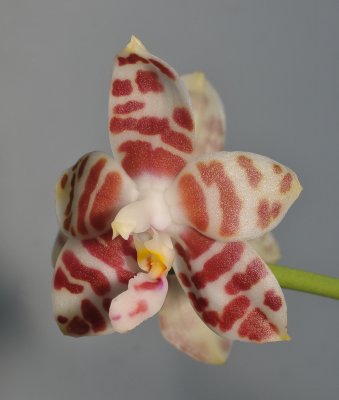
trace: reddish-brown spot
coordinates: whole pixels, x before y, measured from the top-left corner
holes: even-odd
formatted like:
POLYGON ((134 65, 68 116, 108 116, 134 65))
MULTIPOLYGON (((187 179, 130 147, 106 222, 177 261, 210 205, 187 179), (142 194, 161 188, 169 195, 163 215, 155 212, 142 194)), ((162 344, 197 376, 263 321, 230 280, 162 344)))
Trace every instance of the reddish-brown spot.
POLYGON ((64 316, 60 315, 57 317, 57 321, 61 324, 64 324, 68 322, 68 318, 64 316))
POLYGON ((192 292, 188 292, 188 296, 192 303, 194 307, 198 312, 202 312, 207 306, 208 308, 208 301, 207 299, 202 297, 198 297, 192 292))
POLYGON ((90 221, 92 225, 99 231, 103 231, 107 229, 113 219, 118 205, 119 205, 122 183, 122 178, 118 172, 111 172, 107 174, 107 175, 103 184, 100 189, 96 195, 90 214, 90 221))
POLYGON ((220 252, 216 254, 208 260, 205 263, 202 270, 194 274, 191 279, 194 285, 199 289, 203 288, 210 282, 216 281, 222 275, 231 270, 236 263, 240 260, 244 250, 244 244, 241 242, 227 242, 224 246, 220 252))
POLYGON ((187 251, 189 255, 189 258, 193 260, 197 258, 202 254, 206 252, 215 242, 214 240, 207 237, 200 233, 194 229, 186 229, 181 235, 181 237, 187 246, 187 251))
POLYGON ((291 173, 286 173, 288 174, 285 174, 281 182, 280 187, 280 192, 283 194, 289 192, 291 188, 293 178, 292 177, 291 173))
POLYGON ((205 323, 214 327, 216 327, 218 324, 220 320, 219 318, 219 314, 216 311, 210 310, 206 311, 205 310, 202 314, 202 318, 205 323))
POLYGON ((75 237, 76 237, 76 233, 74 228, 72 226, 70 230, 72 236, 75 237))
POLYGON ((139 289, 140 291, 147 290, 145 291, 152 290, 157 290, 162 288, 163 287, 163 283, 161 279, 159 279, 155 281, 146 281, 134 286, 134 289, 138 291, 139 289))
POLYGON ((133 90, 133 88, 130 80, 128 79, 124 80, 116 79, 113 81, 112 88, 112 95, 117 97, 122 96, 126 96, 131 94, 133 90))
POLYGON ((132 100, 123 104, 119 104, 114 107, 113 112, 117 114, 128 114, 135 111, 142 109, 145 107, 145 103, 137 101, 132 101, 132 100))
POLYGON ((106 329, 106 323, 104 318, 100 312, 97 308, 90 300, 86 299, 84 299, 81 303, 81 308, 82 314, 85 320, 89 322, 94 332, 98 332, 102 331, 106 329))
POLYGON ((268 274, 266 265, 262 262, 260 258, 256 258, 250 262, 247 267, 245 273, 235 273, 232 277, 230 281, 225 285, 225 289, 228 294, 233 295, 238 294, 239 292, 248 290, 262 279, 268 274))
POLYGON ((186 107, 176 107, 173 112, 173 118, 176 123, 183 128, 192 131, 194 126, 193 121, 191 115, 189 111, 186 107))
POLYGON ((134 310, 131 311, 128 315, 131 317, 135 316, 139 314, 144 313, 148 310, 148 306, 145 300, 139 300, 134 310))
POLYGON ((227 331, 231 329, 236 321, 242 318, 245 314, 247 310, 250 305, 250 300, 245 296, 238 296, 227 304, 224 308, 222 316, 219 323, 221 331, 227 331))
POLYGON ((257 208, 258 222, 258 226, 262 229, 266 229, 269 225, 271 223, 271 219, 276 219, 279 215, 281 211, 282 206, 281 203, 277 202, 273 202, 271 206, 270 205, 267 199, 264 199, 259 202, 258 210, 257 208))
POLYGON ((92 290, 98 295, 103 295, 110 291, 111 287, 109 282, 105 275, 100 271, 96 269, 91 268, 81 263, 79 259, 75 256, 73 252, 68 250, 63 253, 62 258, 63 261, 67 270, 70 272, 71 276, 77 279, 88 282, 91 286, 92 290))
POLYGON ((95 239, 83 241, 82 244, 93 257, 97 258, 115 270, 119 282, 126 284, 134 276, 134 272, 124 268, 126 255, 128 255, 135 259, 136 259, 136 251, 132 246, 130 241, 126 241, 119 237, 112 241, 112 235, 110 231, 108 233, 100 237, 100 241, 95 239))
POLYGON ((188 270, 191 271, 191 267, 189 258, 187 253, 184 249, 179 243, 175 243, 175 248, 178 255, 182 258, 186 265, 188 270))
POLYGON ((278 330, 276 326, 269 322, 267 317, 259 308, 255 308, 254 310, 250 312, 246 318, 241 324, 238 330, 239 337, 245 337, 253 341, 261 342, 269 339, 277 335, 278 330))
POLYGON ((122 144, 119 148, 119 152, 127 152, 122 162, 122 165, 126 172, 133 178, 137 177, 145 173, 162 177, 175 177, 182 169, 186 163, 182 158, 160 147, 153 149, 150 143, 138 140, 139 141, 128 141, 122 144))
POLYGON ((111 298, 105 298, 102 303, 102 305, 104 309, 108 314, 109 310, 112 300, 111 298))
POLYGON ((78 231, 82 234, 87 234, 88 232, 85 222, 86 214, 89 205, 90 197, 97 185, 99 180, 100 174, 106 164, 106 160, 104 158, 100 158, 91 168, 87 177, 85 185, 84 190, 79 200, 78 205, 78 216, 77 227, 78 231))
POLYGON ((66 231, 69 231, 70 226, 71 222, 71 216, 68 216, 64 221, 63 226, 66 231))
POLYGON ((76 177, 75 173, 73 172, 72 178, 71 181, 71 187, 68 204, 67 205, 65 211, 65 216, 69 215, 71 213, 71 209, 73 201, 74 193, 74 189, 76 177))
POLYGON ((78 294, 82 292, 83 290, 83 286, 78 284, 72 284, 68 279, 64 272, 63 272, 61 268, 57 268, 54 278, 54 289, 59 290, 63 288, 67 289, 70 293, 74 294, 78 294))
POLYGON ((138 86, 140 92, 144 94, 150 92, 163 92, 164 88, 160 81, 159 82, 159 77, 157 73, 153 71, 149 71, 139 70, 137 72, 136 78, 135 80, 138 86))
POLYGON ((79 165, 78 174, 78 178, 79 180, 82 176, 84 171, 84 169, 88 161, 89 157, 90 156, 85 156, 87 157, 84 157, 81 161, 79 165))
POLYGON ((277 202, 273 202, 275 203, 272 203, 271 208, 271 215, 274 219, 278 217, 281 211, 282 206, 281 203, 277 202))
POLYGON ((132 53, 125 57, 118 57, 118 62, 119 66, 122 66, 130 64, 136 64, 137 62, 141 62, 147 64, 150 62, 146 59, 142 57, 137 54, 133 53, 132 53))
POLYGON ((192 174, 186 174, 180 177, 178 184, 178 188, 182 206, 184 209, 187 217, 191 224, 196 228, 201 231, 205 231, 207 229, 209 220, 208 213, 205 196, 203 191, 200 185, 196 179, 192 174))
POLYGON ((124 119, 122 118, 113 117, 110 122, 110 130, 112 134, 119 134, 125 131, 135 131, 143 135, 160 135, 163 142, 183 152, 191 153, 193 149, 191 139, 184 134, 179 132, 176 132, 171 129, 167 118, 147 117, 143 117, 139 119, 129 117, 124 119))
POLYGON ((185 273, 181 272, 178 275, 179 278, 183 286, 188 287, 186 288, 190 288, 191 287, 191 283, 188 277, 185 273))
POLYGON ((282 306, 283 302, 282 303, 282 298, 276 293, 274 289, 270 289, 265 292, 264 299, 264 304, 274 311, 278 311, 282 306))
POLYGON ((281 166, 277 164, 273 164, 273 169, 274 173, 279 174, 280 174, 284 171, 283 170, 281 166))
POLYGON ((252 188, 256 188, 260 182, 263 177, 263 175, 260 171, 259 169, 254 166, 253 160, 241 154, 238 158, 238 162, 239 166, 245 170, 247 177, 249 183, 252 188))
POLYGON ((90 331, 90 327, 82 318, 75 316, 70 322, 67 326, 67 330, 68 334, 75 336, 81 336, 86 334, 90 331))
POLYGON ((164 74, 171 79, 175 80, 175 74, 166 66, 157 60, 153 59, 149 59, 150 62, 154 65, 164 74))
POLYGON ((65 173, 62 178, 60 184, 62 189, 64 189, 67 183, 68 177, 67 173, 65 173))
POLYGON ((201 162, 197 165, 204 183, 208 186, 214 184, 217 186, 219 193, 219 204, 222 211, 222 219, 219 231, 220 235, 227 237, 235 235, 238 230, 240 222, 240 214, 242 203, 236 192, 235 185, 226 173, 222 163, 216 161, 212 161, 208 163, 201 162))

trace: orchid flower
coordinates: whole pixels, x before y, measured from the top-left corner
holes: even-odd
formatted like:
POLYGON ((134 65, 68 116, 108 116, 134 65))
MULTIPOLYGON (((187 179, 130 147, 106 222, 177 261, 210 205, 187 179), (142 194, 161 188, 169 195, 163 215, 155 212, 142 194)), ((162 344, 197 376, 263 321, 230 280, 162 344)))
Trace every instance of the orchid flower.
MULTIPOLYGON (((268 234, 281 220, 300 193, 301 187, 294 172, 271 159, 251 153, 222 151, 225 119, 220 98, 202 74, 192 74, 181 79, 167 63, 149 53, 139 40, 132 36, 131 42, 116 56, 109 101, 109 135, 114 159, 101 152, 88 153, 62 174, 56 188, 57 214, 61 230, 56 255, 53 289, 53 305, 55 317, 62 333, 73 336, 94 335, 129 331, 160 311, 160 327, 165 338, 176 347, 198 360, 210 363, 223 363, 227 357, 233 340, 261 343, 288 339, 286 303, 281 289, 273 274, 249 241, 264 236, 267 243, 273 240, 268 234), (168 274, 173 267, 176 276, 168 274)), ((262 248, 262 238, 256 246, 262 248)))

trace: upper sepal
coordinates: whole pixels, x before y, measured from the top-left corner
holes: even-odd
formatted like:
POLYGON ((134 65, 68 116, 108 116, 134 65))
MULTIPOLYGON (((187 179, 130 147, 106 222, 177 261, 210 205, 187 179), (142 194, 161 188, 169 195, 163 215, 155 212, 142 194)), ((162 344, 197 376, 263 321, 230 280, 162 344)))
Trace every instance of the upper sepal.
POLYGON ((138 194, 135 184, 115 161, 105 153, 101 152, 93 152, 87 154, 82 157, 71 167, 62 174, 56 186, 56 203, 57 215, 61 230, 63 234, 83 239, 89 239, 106 232, 110 229, 111 222, 121 207, 137 198, 138 194))
POLYGON ((152 55, 137 38, 132 37, 130 43, 117 55, 113 71, 112 84, 109 99, 109 126, 111 147, 114 155, 129 175, 134 178, 139 178, 144 175, 150 175, 162 178, 171 178, 175 176, 192 156, 193 150, 194 125, 189 96, 182 81, 174 70, 162 60, 152 55))

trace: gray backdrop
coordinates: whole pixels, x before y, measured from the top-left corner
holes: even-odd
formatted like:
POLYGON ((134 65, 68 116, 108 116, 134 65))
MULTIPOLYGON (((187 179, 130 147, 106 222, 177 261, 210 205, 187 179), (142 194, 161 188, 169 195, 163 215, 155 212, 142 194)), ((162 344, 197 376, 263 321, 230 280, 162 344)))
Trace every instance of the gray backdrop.
POLYGON ((86 152, 97 149, 110 152, 107 136, 107 97, 114 53, 126 43, 132 33, 138 35, 152 52, 168 61, 181 73, 202 69, 218 88, 226 106, 229 127, 227 149, 251 151, 270 156, 296 170, 304 187, 303 193, 276 232, 283 251, 283 264, 339 276, 338 247, 338 211, 339 39, 339 0, 123 0, 89 1, 71 0, 0 0, 0 191, 0 256, 0 397, 5 400, 104 399, 322 399, 335 399, 339 389, 339 302, 285 290, 289 309, 289 331, 293 339, 290 343, 259 345, 236 343, 227 366, 211 367, 196 363, 170 347, 162 338, 154 318, 130 334, 78 339, 63 337, 53 321, 50 300, 50 251, 57 227, 54 209, 53 188, 60 171, 86 152))

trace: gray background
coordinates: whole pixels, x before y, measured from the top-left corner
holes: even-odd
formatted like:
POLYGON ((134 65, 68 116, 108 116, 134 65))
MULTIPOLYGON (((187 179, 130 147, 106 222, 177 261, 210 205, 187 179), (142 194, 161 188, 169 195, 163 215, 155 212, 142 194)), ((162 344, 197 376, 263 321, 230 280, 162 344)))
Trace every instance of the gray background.
POLYGON ((211 367, 196 363, 173 349, 161 338, 155 317, 130 334, 78 339, 62 337, 52 318, 50 299, 50 251, 57 227, 54 209, 53 188, 60 171, 86 152, 97 149, 110 152, 107 136, 107 99, 113 56, 128 40, 132 33, 138 35, 152 52, 168 61, 181 73, 202 69, 218 88, 226 106, 229 130, 227 148, 265 154, 296 170, 304 187, 304 193, 275 232, 283 251, 283 264, 338 276, 338 200, 339 50, 339 0, 165 0, 84 1, 76 0, 1 0, 0 5, 0 211, 0 397, 5 400, 104 399, 320 399, 335 399, 339 389, 339 302, 285 290, 289 309, 289 331, 293 339, 290 343, 259 345, 236 343, 227 366, 211 367))

